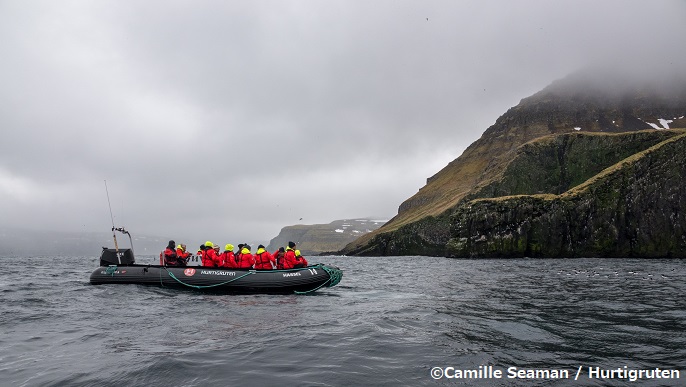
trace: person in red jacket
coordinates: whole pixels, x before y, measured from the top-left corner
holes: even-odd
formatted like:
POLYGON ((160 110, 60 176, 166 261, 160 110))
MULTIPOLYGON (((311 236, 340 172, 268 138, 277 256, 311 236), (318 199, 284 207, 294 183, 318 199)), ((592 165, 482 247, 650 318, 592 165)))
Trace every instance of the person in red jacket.
POLYGON ((255 266, 254 266, 256 270, 271 270, 276 268, 275 258, 267 251, 265 249, 263 245, 259 245, 256 253, 254 257, 255 261, 255 266))
POLYGON ((221 261, 219 257, 214 249, 214 244, 210 241, 206 241, 205 245, 205 249, 202 256, 202 266, 211 267, 221 267, 221 261))
POLYGON ((176 251, 178 259, 185 266, 187 263, 188 259, 191 255, 191 253, 187 252, 186 249, 186 245, 184 244, 180 244, 176 246, 176 251))
POLYGON ((238 264, 236 257, 233 251, 234 247, 232 244, 226 244, 225 246, 225 250, 220 257, 222 259, 224 268, 237 268, 238 264))
POLYGON ((296 262, 295 268, 303 267, 307 267, 308 266, 308 262, 307 261, 301 254, 300 250, 295 250, 295 254, 297 263, 296 262))
POLYGON ((175 247, 175 242, 172 240, 170 240, 163 254, 164 256, 164 260, 163 264, 166 266, 185 266, 185 261, 180 261, 177 254, 175 247))
POLYGON ((235 261, 236 263, 235 268, 238 268, 241 257, 243 246, 246 244, 241 244, 243 243, 237 245, 237 251, 235 254, 235 261))
POLYGON ((242 269, 249 269, 254 267, 255 261, 253 256, 250 251, 250 245, 244 244, 240 252, 239 256, 237 268, 242 269))
POLYGON ((293 241, 289 241, 283 258, 279 262, 279 269, 293 269, 298 262, 295 256, 295 249, 296 245, 293 241))
POLYGON ((281 268, 282 270, 283 266, 283 258, 285 254, 285 250, 284 247, 280 247, 278 250, 273 253, 273 257, 275 258, 276 267, 277 269, 281 268))

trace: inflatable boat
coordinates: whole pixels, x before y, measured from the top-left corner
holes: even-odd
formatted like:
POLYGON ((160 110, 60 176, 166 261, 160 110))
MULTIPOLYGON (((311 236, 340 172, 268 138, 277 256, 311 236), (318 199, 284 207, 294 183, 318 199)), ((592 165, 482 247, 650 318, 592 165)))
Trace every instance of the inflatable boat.
POLYGON ((172 266, 136 264, 132 249, 115 249, 103 248, 99 267, 93 271, 90 277, 90 283, 95 285, 106 284, 136 284, 229 293, 305 294, 313 292, 324 287, 332 287, 338 284, 342 277, 342 272, 338 267, 317 264, 302 268, 283 270, 262 270, 215 268, 196 266, 180 267, 172 266))

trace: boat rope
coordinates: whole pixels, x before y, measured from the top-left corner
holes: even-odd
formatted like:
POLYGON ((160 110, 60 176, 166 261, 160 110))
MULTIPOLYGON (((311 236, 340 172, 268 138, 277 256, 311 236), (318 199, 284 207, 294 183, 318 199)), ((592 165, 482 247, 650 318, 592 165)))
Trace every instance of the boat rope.
POLYGON ((181 284, 192 288, 199 289, 203 289, 215 287, 225 285, 232 282, 252 274, 254 274, 257 272, 255 270, 251 270, 242 275, 227 281, 221 283, 210 285, 203 286, 199 285, 194 285, 186 283, 177 278, 174 274, 165 267, 162 267, 168 272, 169 276, 181 284))
MULTIPOLYGON (((323 270, 328 274, 329 278, 317 287, 306 291, 294 291, 295 294, 306 294, 311 293, 325 286, 328 287, 332 287, 336 285, 341 281, 343 274, 341 270, 337 268, 328 267, 320 263, 309 267, 313 269, 317 268, 323 270)), ((173 272, 169 271, 165 266, 160 267, 165 270, 172 279, 185 286, 197 289, 206 289, 225 285, 252 274, 256 274, 256 270, 250 270, 242 275, 224 282, 211 285, 193 285, 185 282, 175 276, 173 272)), ((114 273, 117 269, 117 265, 110 265, 106 271, 106 274, 114 275, 114 273)), ((160 285, 164 286, 162 275, 162 270, 160 270, 160 285)), ((287 269, 285 270, 274 270, 277 271, 295 271, 292 269, 287 269)))
POLYGON ((319 264, 312 267, 315 268, 320 268, 327 272, 329 279, 317 287, 313 289, 305 291, 294 291, 294 293, 299 295, 311 293, 323 287, 323 286, 332 287, 338 284, 342 278, 342 271, 338 269, 328 267, 322 264, 319 264))
POLYGON ((334 268, 329 267, 322 265, 322 269, 323 269, 329 274, 330 278, 329 283, 326 287, 332 287, 336 285, 341 281, 343 274, 343 273, 340 269, 334 268))

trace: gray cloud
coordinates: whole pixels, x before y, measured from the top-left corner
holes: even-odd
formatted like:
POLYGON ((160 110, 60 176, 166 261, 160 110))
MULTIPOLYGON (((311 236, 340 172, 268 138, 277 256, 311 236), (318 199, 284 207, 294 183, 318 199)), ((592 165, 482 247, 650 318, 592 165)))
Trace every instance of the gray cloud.
POLYGON ((133 231, 196 241, 211 238, 219 242, 270 239, 285 225, 301 222, 312 223, 365 215, 393 216, 400 202, 416 192, 432 174, 456 157, 507 109, 552 82, 580 68, 601 63, 639 68, 650 75, 656 62, 668 68, 683 69, 686 4, 680 1, 519 1, 444 1, 304 2, 276 1, 213 2, 160 1, 60 2, 0 2, 0 131, 0 225, 94 231, 110 227, 103 180, 107 179, 117 220, 133 231))

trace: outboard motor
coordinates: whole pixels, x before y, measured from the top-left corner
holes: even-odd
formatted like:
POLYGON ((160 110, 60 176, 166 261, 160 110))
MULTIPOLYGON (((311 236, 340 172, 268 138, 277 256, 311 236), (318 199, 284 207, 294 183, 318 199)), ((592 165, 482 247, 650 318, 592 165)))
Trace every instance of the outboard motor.
POLYGON ((119 265, 130 265, 135 264, 135 260, 134 255, 132 249, 119 249, 119 250, 103 247, 100 259, 100 266, 119 265))

